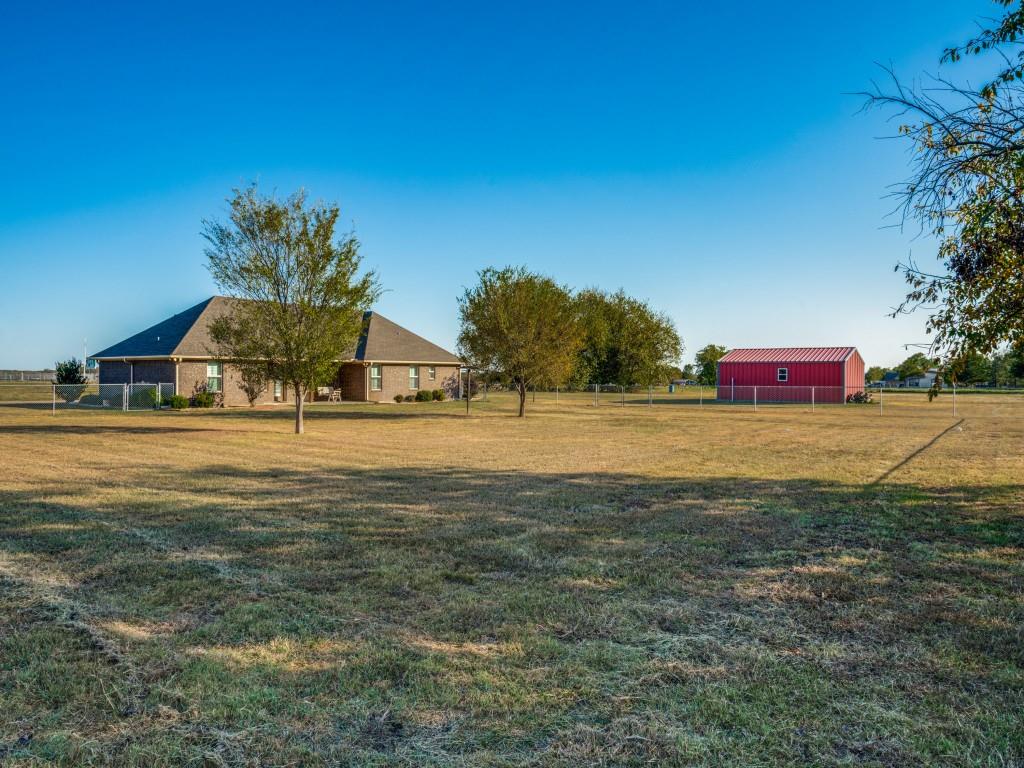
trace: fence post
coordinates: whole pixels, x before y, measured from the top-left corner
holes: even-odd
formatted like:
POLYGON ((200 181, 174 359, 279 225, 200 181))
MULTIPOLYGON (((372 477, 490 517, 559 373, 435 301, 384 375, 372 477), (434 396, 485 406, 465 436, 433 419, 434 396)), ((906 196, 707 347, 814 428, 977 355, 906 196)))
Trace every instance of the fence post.
POLYGON ((598 384, 594 384, 594 402, 595 408, 598 404, 598 384))
MULTIPOLYGON (((53 389, 52 414, 55 415, 56 405, 56 388, 57 384, 55 383, 52 385, 53 389)), ((22 379, 23 381, 24 374, 22 374, 22 379)))
POLYGON ((467 380, 466 403, 466 415, 468 416, 470 412, 470 403, 472 390, 471 383, 471 369, 467 369, 467 380))
POLYGON ((755 412, 757 409, 757 386, 753 386, 753 408, 755 412))
POLYGON ((620 385, 620 406, 624 406, 624 385, 620 385))
POLYGON ((648 406, 652 408, 653 402, 653 388, 650 384, 649 386, 648 399, 648 406))
POLYGON ((555 401, 556 405, 558 404, 559 394, 559 388, 560 387, 556 386, 555 397, 555 401))
POLYGON ((952 388, 953 415, 954 419, 957 415, 956 388, 956 383, 953 381, 952 388))
POLYGON ((815 388, 813 385, 811 388, 811 398, 812 412, 814 411, 815 407, 815 388))
POLYGON ((884 389, 881 387, 879 387, 879 412, 881 416, 883 412, 883 395, 884 389))
POLYGON ((735 379, 731 377, 731 402, 735 402, 735 379))
POLYGON ((129 384, 122 384, 122 409, 125 413, 128 411, 129 401, 129 384))
POLYGON ((701 408, 703 404, 703 386, 702 384, 698 386, 700 391, 699 398, 699 402, 701 408))

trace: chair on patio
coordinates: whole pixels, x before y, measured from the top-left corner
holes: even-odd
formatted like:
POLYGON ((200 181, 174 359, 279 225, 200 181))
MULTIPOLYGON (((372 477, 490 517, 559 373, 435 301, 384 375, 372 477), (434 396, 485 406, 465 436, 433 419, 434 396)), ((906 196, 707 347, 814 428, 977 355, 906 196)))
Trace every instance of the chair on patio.
POLYGON ((328 402, 341 402, 341 392, 340 388, 331 388, 328 397, 328 402))

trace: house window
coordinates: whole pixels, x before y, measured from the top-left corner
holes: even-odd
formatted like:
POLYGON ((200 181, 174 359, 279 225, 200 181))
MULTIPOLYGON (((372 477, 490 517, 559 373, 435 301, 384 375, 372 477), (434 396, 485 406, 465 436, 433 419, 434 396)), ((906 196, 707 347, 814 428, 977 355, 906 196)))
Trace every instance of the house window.
POLYGON ((788 368, 778 368, 777 377, 778 382, 788 382, 788 368))
POLYGON ((218 362, 209 362, 207 365, 207 392, 222 392, 222 363, 218 362))
POLYGON ((409 389, 414 390, 419 390, 419 366, 409 366, 409 389))
POLYGON ((373 364, 370 368, 370 385, 371 391, 382 391, 382 369, 380 364, 373 364))
POLYGON ((432 381, 436 380, 436 367, 431 365, 428 369, 428 378, 432 381))
POLYGON ((280 402, 283 397, 283 384, 279 379, 274 382, 274 400, 280 402))

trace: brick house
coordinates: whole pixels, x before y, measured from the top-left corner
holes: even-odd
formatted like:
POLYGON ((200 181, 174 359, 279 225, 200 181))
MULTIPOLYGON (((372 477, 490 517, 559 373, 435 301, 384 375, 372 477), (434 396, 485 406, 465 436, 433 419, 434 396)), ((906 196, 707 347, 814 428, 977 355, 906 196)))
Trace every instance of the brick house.
MULTIPOLYGON (((209 332, 210 322, 230 311, 234 299, 214 296, 92 356, 100 365, 100 384, 147 383, 173 383, 177 394, 189 396, 203 388, 220 394, 222 403, 227 406, 248 405, 248 400, 240 385, 240 377, 233 365, 216 360, 209 332)), ((329 385, 340 390, 342 399, 357 401, 392 401, 396 395, 414 394, 419 389, 444 389, 451 398, 458 395, 460 360, 451 353, 374 312, 366 312, 362 334, 350 357, 339 361, 336 375, 329 385)), ((271 382, 259 397, 257 403, 290 402, 287 383, 271 382)))

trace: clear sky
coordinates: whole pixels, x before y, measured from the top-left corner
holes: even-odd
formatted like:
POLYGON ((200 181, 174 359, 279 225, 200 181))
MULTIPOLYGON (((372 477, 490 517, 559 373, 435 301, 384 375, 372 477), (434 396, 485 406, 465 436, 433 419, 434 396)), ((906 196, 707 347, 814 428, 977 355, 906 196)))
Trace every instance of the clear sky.
POLYGON ((623 288, 673 316, 686 345, 686 360, 701 346, 857 345, 869 364, 893 364, 908 354, 901 345, 925 340, 922 317, 887 318, 905 290, 892 265, 911 254, 929 264, 935 249, 925 240, 889 227, 887 185, 906 177, 908 155, 880 114, 859 114, 859 96, 886 61, 908 78, 936 69, 941 49, 975 32, 975 19, 999 12, 988 0, 875 0, 858 3, 692 3, 674 2, 360 3, 304 4, 22 3, 6 6, 0 36, 0 298, 6 310, 0 329, 0 367, 42 367, 82 351, 82 338, 94 352, 216 292, 202 255, 201 218, 224 217, 231 188, 257 179, 264 190, 287 193, 302 185, 316 198, 338 201, 361 241, 366 266, 377 270, 387 291, 377 309, 443 346, 454 347, 458 296, 482 267, 521 264, 576 287, 623 288))

